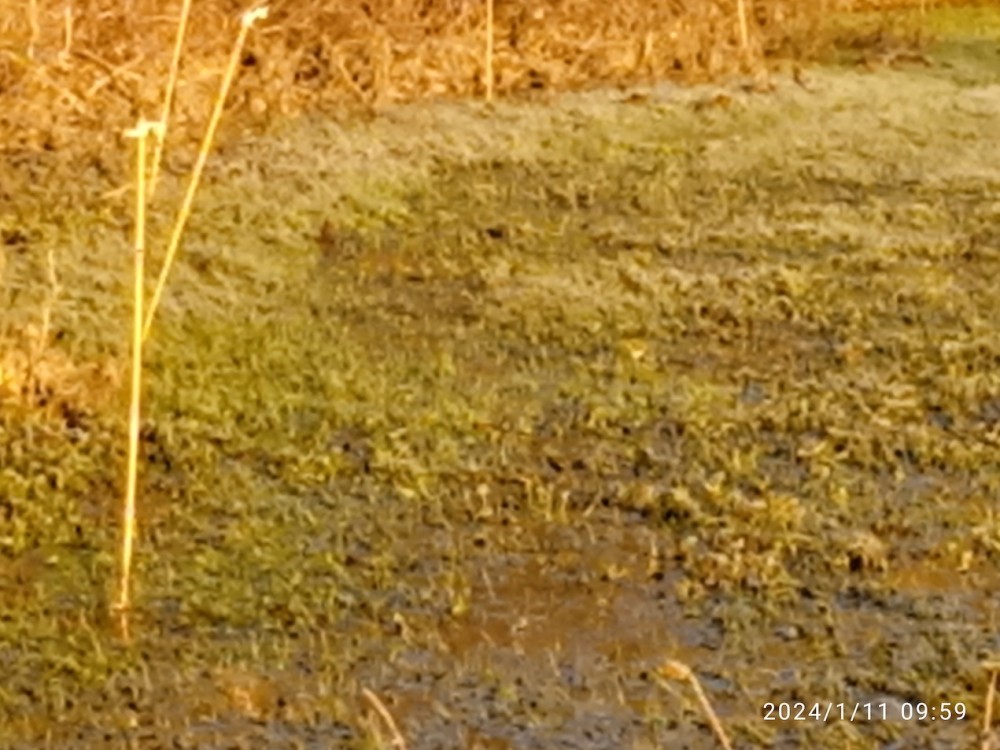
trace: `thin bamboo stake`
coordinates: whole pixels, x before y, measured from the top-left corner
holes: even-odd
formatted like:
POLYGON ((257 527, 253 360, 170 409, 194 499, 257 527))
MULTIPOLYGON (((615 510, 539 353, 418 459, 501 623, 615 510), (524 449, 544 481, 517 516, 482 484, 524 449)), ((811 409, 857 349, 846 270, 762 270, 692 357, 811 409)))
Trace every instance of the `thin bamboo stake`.
POLYGON ((130 607, 130 578, 134 544, 139 440, 141 410, 143 297, 146 206, 145 186, 147 143, 149 133, 158 129, 159 123, 141 121, 136 127, 125 132, 126 137, 137 140, 135 189, 136 193, 134 252, 132 366, 127 484, 123 510, 118 593, 114 608, 122 613, 130 607))
POLYGON ((150 304, 143 331, 143 339, 148 338, 154 316, 160 300, 187 221, 190 215, 194 199, 223 110, 226 98, 240 60, 240 56, 250 28, 256 20, 266 18, 268 12, 267 8, 258 8, 247 12, 242 15, 240 32, 229 59, 228 64, 213 110, 208 127, 204 136, 181 208, 175 223, 165 259, 150 304))
POLYGON ((178 75, 184 40, 191 6, 191 0, 184 0, 180 14, 171 64, 160 117, 160 121, 163 126, 158 132, 156 145, 149 180, 147 200, 151 202, 156 189, 169 116, 171 111, 178 75))
POLYGON ((494 0, 486 0, 487 6, 487 30, 485 65, 486 70, 485 74, 486 78, 486 102, 492 102, 494 89, 494 71, 493 67, 494 49, 494 0))

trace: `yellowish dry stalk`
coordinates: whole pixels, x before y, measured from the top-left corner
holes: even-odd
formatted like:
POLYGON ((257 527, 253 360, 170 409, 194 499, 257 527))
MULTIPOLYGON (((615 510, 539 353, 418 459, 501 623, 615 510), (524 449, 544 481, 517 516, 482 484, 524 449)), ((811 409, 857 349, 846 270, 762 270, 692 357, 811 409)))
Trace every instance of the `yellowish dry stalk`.
POLYGON ((136 202, 134 249, 134 276, 131 393, 129 423, 129 442, 126 490, 123 509, 118 592, 114 608, 122 612, 128 609, 130 604, 130 576, 134 545, 138 458, 141 406, 143 298, 146 202, 145 187, 147 139, 151 130, 159 129, 160 124, 142 121, 135 127, 125 132, 126 137, 137 140, 135 188, 136 202))
POLYGON ((989 679, 984 707, 983 723, 982 730, 982 750, 989 750, 993 746, 990 737, 993 719, 993 707, 995 702, 998 673, 1000 670, 1000 662, 987 662, 983 665, 989 674, 989 679))
POLYGON ((226 71, 216 99, 211 117, 202 142, 183 202, 174 226, 164 262, 151 300, 142 335, 144 339, 148 337, 156 310, 158 306, 187 221, 190 215, 193 203, 214 137, 223 112, 225 102, 250 28, 256 20, 267 17, 267 8, 260 8, 243 13, 240 32, 231 53, 226 71))
POLYGON ((169 117, 171 111, 176 84, 191 5, 191 0, 184 0, 179 18, 173 53, 160 117, 160 121, 163 127, 159 129, 149 179, 147 201, 152 201, 156 189, 169 117))
POLYGON ((740 50, 745 55, 748 51, 749 46, 747 17, 745 0, 737 0, 737 8, 739 28, 740 38, 740 50))
POLYGON ((52 310, 55 306, 61 289, 58 282, 55 264, 54 251, 50 249, 47 254, 49 291, 41 311, 41 326, 37 327, 33 325, 29 326, 26 332, 28 337, 22 392, 27 402, 32 403, 39 387, 38 374, 38 368, 44 356, 50 340, 52 310))
POLYGON ((72 5, 68 3, 64 9, 64 46, 61 54, 64 59, 68 58, 71 51, 73 39, 73 12, 72 5))
POLYGON ((701 685, 693 671, 687 665, 675 660, 667 660, 660 669, 660 673, 665 677, 672 680, 689 682, 697 697, 702 710, 720 745, 726 750, 732 750, 732 745, 721 723, 713 709, 701 685))
POLYGON ((367 688, 363 688, 362 693, 365 698, 373 707, 385 723, 393 737, 393 745, 400 750, 406 750, 407 746, 404 738, 400 732, 391 714, 383 703, 376 694, 367 688))
POLYGON ((27 52, 28 58, 33 60, 36 45, 40 36, 40 31, 38 17, 38 5, 37 0, 30 0, 28 11, 28 18, 30 30, 30 35, 27 52))
POLYGON ((491 102, 493 98, 494 80, 493 60, 494 56, 494 0, 486 0, 487 9, 486 40, 485 70, 486 84, 486 101, 491 102))

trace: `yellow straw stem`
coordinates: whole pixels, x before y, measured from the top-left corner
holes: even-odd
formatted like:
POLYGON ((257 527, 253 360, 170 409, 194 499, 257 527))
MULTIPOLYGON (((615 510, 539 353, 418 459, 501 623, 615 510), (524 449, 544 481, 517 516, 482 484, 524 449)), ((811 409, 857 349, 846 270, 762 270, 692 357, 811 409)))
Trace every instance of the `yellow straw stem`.
POLYGON ((986 698, 984 704, 983 723, 981 732, 982 740, 982 750, 989 750, 994 746, 991 735, 992 733, 993 711, 997 690, 997 685, 998 671, 1000 671, 1000 662, 988 662, 983 665, 986 669, 989 675, 986 698))
POLYGON ((375 693, 367 688, 362 688, 362 694, 380 716, 390 731, 393 737, 393 745, 399 750, 407 750, 407 745, 405 739, 400 732, 397 725, 388 709, 375 693))
POLYGON ((691 668, 681 662, 674 660, 667 660, 661 667, 659 671, 662 676, 672 680, 687 682, 695 693, 703 713, 719 744, 726 750, 732 750, 732 745, 724 728, 713 708, 699 681, 691 668))

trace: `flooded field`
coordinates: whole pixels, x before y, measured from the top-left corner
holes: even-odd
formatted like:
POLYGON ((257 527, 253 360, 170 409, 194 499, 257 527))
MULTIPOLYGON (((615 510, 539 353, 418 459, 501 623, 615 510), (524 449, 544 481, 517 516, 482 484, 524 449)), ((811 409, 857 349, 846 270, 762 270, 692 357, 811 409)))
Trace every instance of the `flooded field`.
MULTIPOLYGON (((668 659, 691 667, 737 748, 969 748, 979 742, 987 680, 982 662, 1000 657, 1000 148, 1000 20, 980 33, 954 31, 917 62, 808 69, 800 83, 780 75, 775 92, 664 86, 550 96, 545 101, 407 106, 349 125, 311 117, 226 146, 213 162, 148 348, 135 600, 129 643, 108 619, 124 462, 125 397, 121 379, 129 327, 129 195, 102 181, 100 165, 70 174, 48 163, 14 189, 0 221, 5 261, 0 320, 5 339, 31 350, 30 328, 50 306, 53 345, 34 362, 40 397, 29 406, 8 394, 0 414, 0 743, 2 748, 391 748, 393 734, 364 691, 377 696, 411 749, 714 748, 717 742, 690 687, 663 674, 668 659), (876 706, 874 717, 766 721, 766 704, 876 706)), ((152 217, 161 238, 172 216, 163 208, 152 217)))

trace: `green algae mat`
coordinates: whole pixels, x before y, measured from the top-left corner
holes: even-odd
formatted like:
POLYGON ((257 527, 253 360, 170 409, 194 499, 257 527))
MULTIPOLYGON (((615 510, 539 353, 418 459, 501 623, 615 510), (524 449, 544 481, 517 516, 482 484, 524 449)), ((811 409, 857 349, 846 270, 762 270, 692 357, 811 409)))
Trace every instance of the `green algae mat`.
MULTIPOLYGON (((417 105, 351 125, 310 117, 227 146, 213 161, 148 349, 135 601, 128 642, 108 617, 124 466, 125 406, 120 374, 129 330, 128 197, 93 169, 48 172, 18 188, 0 216, 5 263, 0 318, 6 348, 33 366, 33 403, 5 393, 0 415, 0 740, 2 748, 389 748, 395 740, 378 702, 411 748, 709 748, 717 743, 692 687, 666 679, 670 659, 691 667, 735 747, 966 748, 979 742, 990 661, 1000 657, 1000 148, 1000 58, 996 33, 965 37, 953 30, 917 64, 817 68, 767 94, 665 86, 561 95, 541 102, 417 105), (48 308, 52 343, 32 349, 48 308)), ((153 213, 161 237, 171 217, 153 213)))

